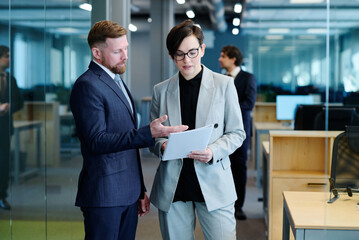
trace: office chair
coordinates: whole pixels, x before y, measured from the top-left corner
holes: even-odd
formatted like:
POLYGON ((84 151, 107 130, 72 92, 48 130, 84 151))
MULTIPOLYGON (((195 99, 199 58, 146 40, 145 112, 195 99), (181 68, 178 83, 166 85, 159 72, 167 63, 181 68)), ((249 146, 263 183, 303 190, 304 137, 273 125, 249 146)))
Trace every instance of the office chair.
POLYGON ((355 193, 359 193, 359 130, 359 126, 346 126, 346 131, 338 135, 335 139, 333 147, 333 153, 331 167, 331 176, 329 180, 330 184, 330 190, 334 197, 331 196, 328 203, 332 203, 339 198, 339 192, 345 192, 351 197, 355 193))
POLYGON ((359 92, 354 92, 349 95, 350 96, 344 97, 343 102, 344 105, 354 105, 359 106, 359 92))
POLYGON ((315 117, 314 122, 314 130, 325 130, 325 124, 327 120, 328 122, 328 130, 345 130, 345 126, 348 125, 352 125, 353 122, 355 118, 356 113, 356 109, 355 108, 335 107, 331 108, 330 106, 328 109, 328 119, 326 119, 326 111, 327 111, 325 107, 323 107, 322 111, 318 113, 315 117))
POLYGON ((308 104, 310 105, 304 104, 300 104, 297 108, 295 116, 294 127, 295 130, 314 130, 314 120, 316 115, 323 110, 324 105, 322 104, 308 104))

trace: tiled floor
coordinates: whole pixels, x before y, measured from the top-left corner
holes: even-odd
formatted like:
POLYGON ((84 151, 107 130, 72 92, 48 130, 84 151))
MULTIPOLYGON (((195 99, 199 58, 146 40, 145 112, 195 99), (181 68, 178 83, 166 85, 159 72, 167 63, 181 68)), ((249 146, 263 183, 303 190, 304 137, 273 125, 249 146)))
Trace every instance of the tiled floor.
MULTIPOLYGON (((37 176, 26 180, 17 185, 12 185, 10 192, 11 197, 9 199, 12 205, 11 219, 24 220, 57 221, 82 221, 82 215, 80 209, 74 206, 74 200, 76 195, 78 175, 82 164, 82 159, 78 151, 70 154, 63 155, 61 165, 57 167, 50 167, 41 170, 41 173, 37 176)), ((262 197, 261 189, 255 188, 255 172, 251 166, 251 162, 249 162, 247 195, 244 210, 249 218, 245 221, 237 221, 237 239, 246 240, 265 240, 265 226, 263 216, 263 204, 257 200, 262 197)), ((156 240, 161 239, 156 209, 152 204, 150 213, 140 219, 136 239, 141 240, 156 240)), ((146 151, 142 151, 142 161, 145 181, 148 191, 150 191, 158 161, 155 157, 146 151)), ((197 224, 196 233, 196 239, 200 240, 204 239, 199 224, 197 224)), ((9 219, 10 213, 0 209, 0 219, 4 220, 9 219)))
MULTIPOLYGON (((237 221, 237 239, 244 240, 265 240, 265 228, 263 210, 263 203, 257 200, 262 197, 262 189, 260 189, 255 187, 256 181, 256 176, 255 172, 251 166, 251 162, 249 162, 249 166, 248 175, 246 200, 243 209, 247 215, 248 219, 244 221, 237 221)), ((140 218, 136 239, 147 240, 156 240, 161 239, 157 215, 157 209, 151 205, 151 210, 149 214, 144 217, 140 218)), ((150 190, 152 185, 154 175, 158 164, 158 160, 149 154, 143 153, 142 164, 147 189, 150 190)), ((204 239, 199 224, 196 224, 196 240, 200 240, 204 239)))

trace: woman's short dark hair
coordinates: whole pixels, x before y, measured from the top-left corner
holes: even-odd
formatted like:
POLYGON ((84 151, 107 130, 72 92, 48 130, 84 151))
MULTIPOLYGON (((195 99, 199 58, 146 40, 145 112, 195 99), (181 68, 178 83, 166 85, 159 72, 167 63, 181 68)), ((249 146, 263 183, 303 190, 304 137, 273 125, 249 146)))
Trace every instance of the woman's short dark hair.
POLYGON ((221 51, 222 52, 231 59, 236 58, 235 65, 237 66, 241 66, 243 62, 243 56, 240 50, 236 47, 231 45, 226 45, 228 46, 224 46, 221 51))
POLYGON ((188 19, 179 24, 172 28, 170 32, 168 33, 166 41, 166 45, 170 56, 173 58, 175 53, 178 49, 184 38, 193 35, 197 38, 200 45, 204 44, 203 43, 204 37, 203 32, 200 27, 193 22, 193 21, 188 19))
POLYGON ((91 49, 95 46, 93 45, 105 43, 107 38, 118 38, 127 34, 127 30, 115 22, 106 20, 104 20, 98 22, 94 24, 90 31, 88 35, 88 43, 91 49))

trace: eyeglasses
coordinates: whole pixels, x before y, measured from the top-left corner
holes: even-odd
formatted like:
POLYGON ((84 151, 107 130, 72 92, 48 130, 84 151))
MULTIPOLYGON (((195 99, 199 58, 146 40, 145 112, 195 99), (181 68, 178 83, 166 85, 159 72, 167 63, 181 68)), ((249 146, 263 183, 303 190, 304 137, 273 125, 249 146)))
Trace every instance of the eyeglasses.
POLYGON ((199 52, 200 45, 199 47, 195 49, 191 49, 186 53, 185 53, 181 51, 176 51, 176 54, 175 52, 174 57, 176 61, 180 61, 184 59, 186 55, 190 58, 194 58, 198 56, 199 52))

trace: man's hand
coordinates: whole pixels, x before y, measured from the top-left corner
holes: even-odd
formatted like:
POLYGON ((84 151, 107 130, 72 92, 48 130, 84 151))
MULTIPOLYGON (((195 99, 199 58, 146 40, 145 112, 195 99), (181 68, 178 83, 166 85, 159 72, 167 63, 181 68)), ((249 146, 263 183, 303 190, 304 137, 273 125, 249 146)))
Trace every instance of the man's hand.
POLYGON ((151 133, 153 138, 164 137, 168 136, 171 133, 180 132, 184 131, 188 129, 188 126, 186 125, 170 126, 172 127, 162 125, 163 122, 167 120, 167 115, 164 115, 154 120, 150 123, 150 127, 151 133))
POLYGON ((139 199, 138 206, 138 216, 141 217, 147 214, 150 210, 150 204, 149 199, 146 193, 145 192, 144 199, 139 199))
POLYGON ((211 150, 212 149, 206 148, 206 150, 202 151, 192 151, 188 156, 188 158, 191 158, 199 161, 205 163, 209 162, 213 157, 213 154, 211 150))
POLYGON ((9 103, 0 103, 0 116, 2 116, 6 115, 9 111, 10 106, 9 103))

